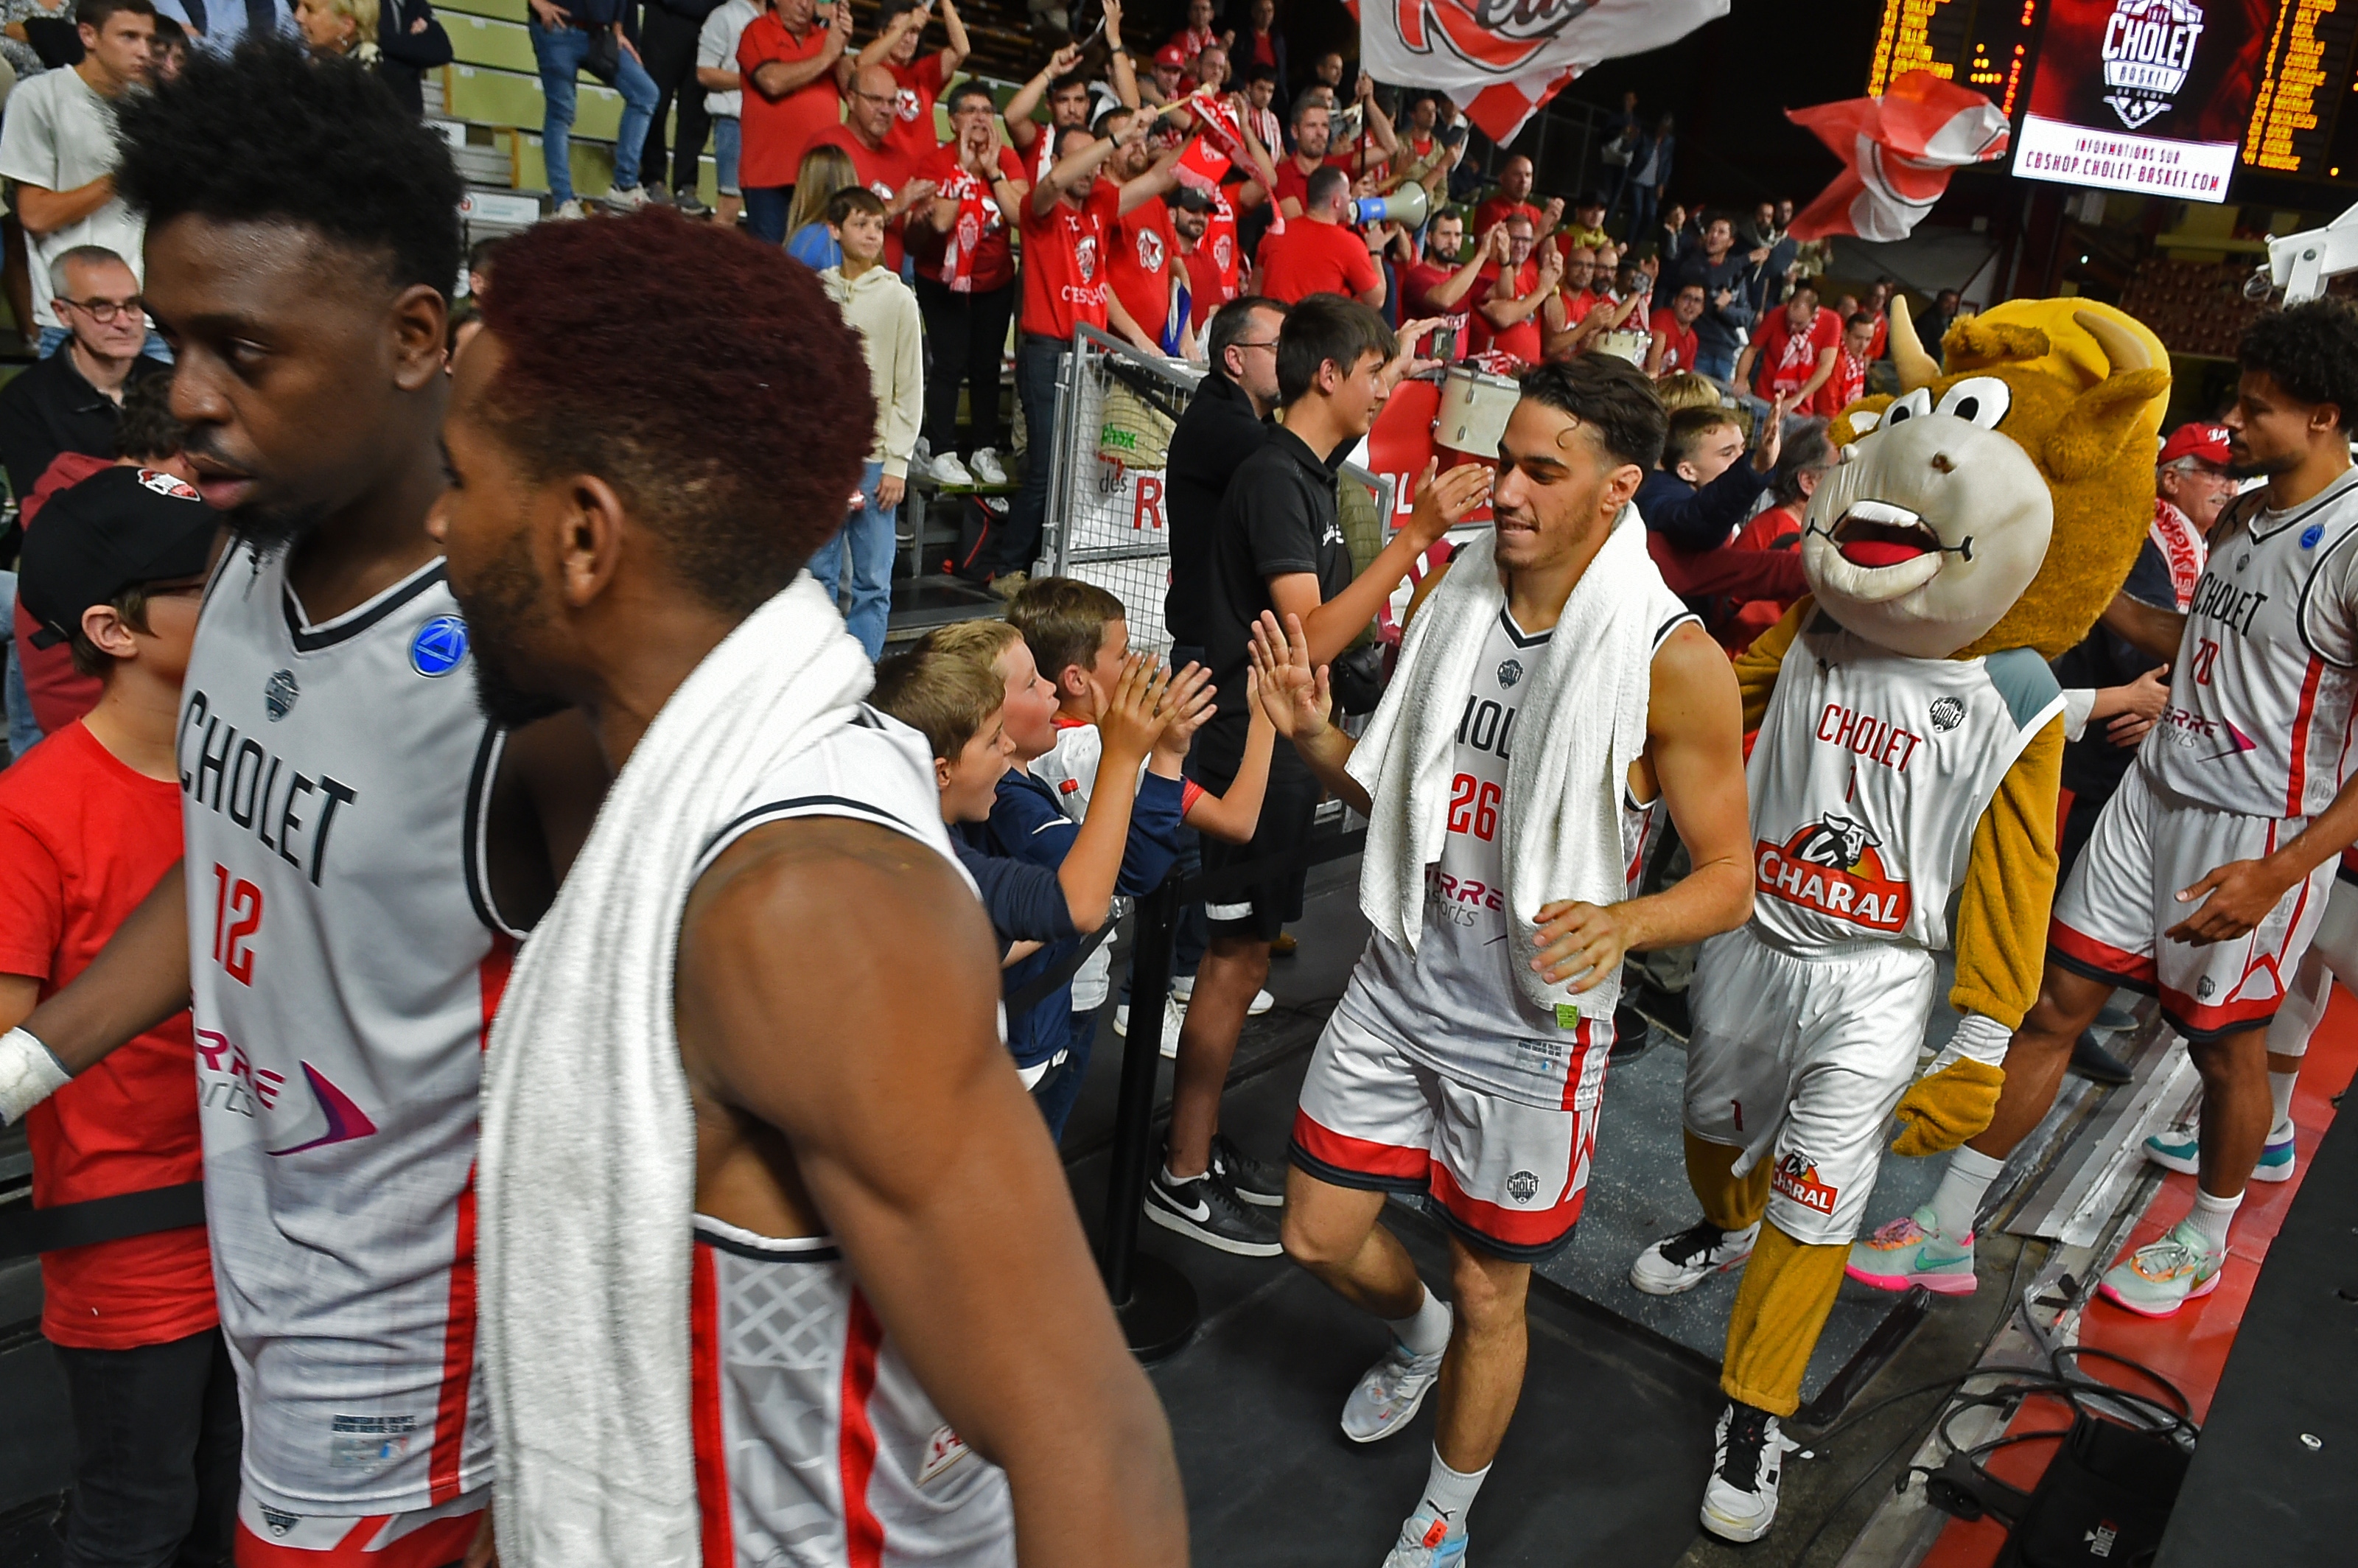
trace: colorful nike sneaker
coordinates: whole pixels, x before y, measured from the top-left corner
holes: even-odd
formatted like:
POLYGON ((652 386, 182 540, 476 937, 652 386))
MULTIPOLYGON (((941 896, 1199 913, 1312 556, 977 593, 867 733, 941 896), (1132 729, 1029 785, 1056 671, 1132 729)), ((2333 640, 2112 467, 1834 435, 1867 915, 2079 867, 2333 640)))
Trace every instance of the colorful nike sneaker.
POLYGON ((2105 1273, 2099 1285, 2099 1293, 2127 1310, 2151 1318, 2174 1315, 2186 1302, 2206 1296, 2219 1286, 2226 1257, 2224 1250, 2211 1251, 2206 1238, 2182 1221, 2161 1238, 2143 1247, 2105 1273))
POLYGON ((1932 1209, 1928 1206, 1891 1221, 1853 1245, 1845 1272, 1849 1278, 1876 1288, 1898 1292, 1919 1284, 1937 1293, 1963 1296, 1975 1292, 1974 1237, 1952 1239, 1938 1230, 1932 1209))
POLYGON ((1385 1559, 1383 1568, 1462 1568, 1466 1561, 1468 1535, 1462 1522, 1449 1519, 1422 1505, 1403 1522, 1400 1537, 1385 1559))
MULTIPOLYGON (((2199 1125, 2181 1131, 2165 1131, 2148 1138, 2143 1145, 2147 1159, 2169 1170, 2191 1175, 2199 1173, 2199 1125)), ((2290 1127, 2281 1130, 2281 1136, 2272 1133, 2253 1172, 2252 1180, 2278 1183, 2290 1180, 2297 1171, 2296 1135, 2290 1127)))
POLYGON ((1395 1336, 1389 1349, 1360 1379, 1347 1400, 1340 1423, 1345 1435, 1355 1443, 1374 1443, 1401 1429, 1412 1420, 1436 1380, 1445 1351, 1425 1356, 1417 1356, 1395 1336))

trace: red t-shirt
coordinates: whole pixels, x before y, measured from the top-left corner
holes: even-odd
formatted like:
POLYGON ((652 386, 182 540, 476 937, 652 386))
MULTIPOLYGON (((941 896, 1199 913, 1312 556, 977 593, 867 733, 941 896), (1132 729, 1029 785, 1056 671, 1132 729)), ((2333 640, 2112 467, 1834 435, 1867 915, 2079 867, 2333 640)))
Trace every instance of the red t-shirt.
POLYGON ((1834 365, 1814 401, 1813 413, 1830 417, 1836 416, 1851 403, 1864 395, 1868 367, 1866 360, 1854 356, 1846 346, 1838 346, 1834 365))
MULTIPOLYGON (((63 642, 48 648, 36 648, 31 642, 38 625, 20 599, 16 609, 13 637, 37 725, 44 735, 61 730, 87 713, 96 703, 103 688, 98 677, 82 676, 72 665, 70 650, 63 642)), ((42 474, 32 495, 22 500, 19 523, 28 528, 49 497, 113 465, 108 459, 74 452, 60 452, 42 474)))
MULTIPOLYGON (((936 198, 959 201, 961 212, 954 222, 954 236, 973 254, 968 271, 974 293, 990 292, 1013 282, 1015 267, 1007 220, 990 187, 960 168, 957 146, 945 144, 914 167, 913 177, 930 179, 937 186, 936 198)), ((953 282, 954 268, 948 265, 947 245, 951 237, 936 231, 922 218, 909 232, 909 247, 918 253, 920 272, 946 285, 953 282)), ((999 149, 1000 172, 1021 192, 1029 192, 1028 178, 1020 157, 1003 143, 999 149)))
MULTIPOLYGON (((172 781, 146 778, 118 761, 78 721, 49 738, 0 776, 0 972, 35 977, 44 1000, 75 978, 182 854, 179 790, 172 781)), ((110 1054, 28 1114, 26 1126, 34 1161, 33 1204, 41 1208, 193 1182, 203 1173, 190 1015, 185 1011, 110 1054)), ((169 1342, 210 1328, 219 1322, 206 1231, 195 1226, 43 1254, 43 1332, 53 1343, 76 1348, 123 1349, 169 1342)))
POLYGON ((813 137, 840 122, 840 100, 833 74, 828 71, 774 103, 753 87, 752 78, 758 66, 774 62, 795 65, 815 59, 826 47, 827 30, 813 27, 800 42, 784 27, 774 10, 767 10, 749 23, 740 39, 736 59, 746 81, 741 114, 741 183, 756 189, 792 186, 796 182, 800 162, 813 137))
POLYGON ((1545 238, 1541 230, 1543 215, 1540 208, 1527 200, 1516 201, 1500 195, 1486 200, 1477 207, 1474 222, 1467 234, 1470 240, 1487 233, 1492 227, 1506 221, 1520 211, 1532 222, 1535 238, 1545 238))
POLYGON ((1021 330, 1069 341, 1082 324, 1106 328, 1107 238, 1118 215, 1120 188, 1102 184, 1093 188, 1081 207, 1059 199, 1044 217, 1035 213, 1028 198, 1022 219, 1024 258, 1021 330))
POLYGON ((893 122, 885 137, 887 146, 896 149, 914 165, 928 157, 941 144, 936 130, 936 104, 939 94, 948 82, 949 68, 946 51, 919 57, 903 66, 884 60, 885 69, 894 77, 898 90, 893 122))
MULTIPOLYGON (((826 146, 838 147, 849 157, 860 183, 888 203, 914 177, 915 161, 889 141, 877 149, 868 147, 848 124, 838 124, 814 135, 806 150, 826 146)), ((893 219, 887 227, 882 265, 897 275, 903 262, 905 213, 893 219)))
POLYGON ((1800 387, 1813 375, 1822 351, 1839 348, 1843 328, 1835 311, 1821 307, 1804 332, 1794 332, 1785 308, 1771 311, 1761 324, 1754 341, 1758 348, 1754 369, 1755 389, 1762 398, 1771 398, 1779 392, 1800 387))
POLYGON ((1290 304, 1315 293, 1333 293, 1355 297, 1375 287, 1381 276, 1363 239, 1355 229, 1308 219, 1289 220, 1282 232, 1269 232, 1261 243, 1259 259, 1262 273, 1261 293, 1290 304))
MULTIPOLYGON (((1285 200, 1291 198, 1302 210, 1306 211, 1306 189, 1308 178, 1316 169, 1306 172, 1301 168, 1297 155, 1280 156, 1275 148, 1271 151, 1275 160, 1276 188, 1274 196, 1281 211, 1285 200)), ((1325 157, 1320 167, 1332 167, 1353 172, 1354 160, 1348 154, 1325 157)))
POLYGON ((1180 249, 1166 202, 1158 196, 1110 219, 1108 271, 1109 285, 1134 322, 1148 338, 1161 340, 1170 315, 1171 259, 1180 249))
POLYGON ((1654 311, 1650 323, 1650 330, 1665 340, 1659 373, 1665 375, 1680 371, 1693 371, 1698 349, 1697 335, 1691 327, 1682 327, 1671 309, 1654 311))
POLYGON ((1469 351, 1467 334, 1469 310, 1474 293, 1472 288, 1453 306, 1441 304, 1433 297, 1433 291, 1455 276, 1462 263, 1426 260, 1417 262, 1400 274, 1402 320, 1435 318, 1443 319, 1445 329, 1455 329, 1459 354, 1469 351))
POLYGON ((1224 189, 1213 192, 1213 211, 1207 215, 1206 231, 1195 252, 1184 253, 1189 277, 1191 321, 1200 334, 1208 317, 1241 292, 1241 261, 1234 207, 1224 189))
MULTIPOLYGON (((1477 308, 1489 295, 1501 275, 1497 263, 1484 267, 1466 297, 1473 308, 1469 319, 1470 349, 1473 353, 1494 350, 1531 363, 1537 363, 1544 357, 1540 310, 1501 331, 1495 331, 1477 308)), ((1513 285, 1516 298, 1527 297, 1538 286, 1539 264, 1535 258, 1527 260, 1518 271, 1513 285)))

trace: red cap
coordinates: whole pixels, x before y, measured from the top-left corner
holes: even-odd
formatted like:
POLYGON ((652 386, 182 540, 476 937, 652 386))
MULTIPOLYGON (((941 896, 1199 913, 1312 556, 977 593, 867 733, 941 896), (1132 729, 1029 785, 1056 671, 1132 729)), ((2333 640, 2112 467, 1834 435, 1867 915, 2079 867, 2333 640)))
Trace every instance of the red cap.
POLYGON ((1158 50, 1153 59, 1154 66, 1184 69, 1188 62, 1188 57, 1176 42, 1167 44, 1158 50))
POLYGON ((2166 438, 2157 460, 2158 466, 2167 465, 2182 458, 2192 457, 2223 469, 2231 465, 2230 433, 2224 426, 2197 421, 2182 425, 2166 438))

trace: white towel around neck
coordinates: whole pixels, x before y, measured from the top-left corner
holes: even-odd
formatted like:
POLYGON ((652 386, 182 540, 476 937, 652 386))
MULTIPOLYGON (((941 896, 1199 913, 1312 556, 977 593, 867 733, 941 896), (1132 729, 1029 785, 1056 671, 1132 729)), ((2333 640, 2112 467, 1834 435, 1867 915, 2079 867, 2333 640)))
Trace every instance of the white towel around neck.
MULTIPOLYGON (((1515 946, 1514 974, 1525 1000, 1544 1011, 1570 1001, 1589 1014, 1608 1013, 1619 995, 1618 971, 1579 995, 1529 968, 1538 909, 1567 898, 1607 905, 1627 896, 1620 815, 1628 770, 1645 748, 1653 641, 1667 590, 1646 548, 1644 525, 1634 507, 1626 507, 1563 609, 1519 711, 1502 809, 1500 842, 1504 890, 1515 946)), ((1413 955, 1422 928, 1426 868, 1438 860, 1444 842, 1453 743, 1491 625, 1506 608, 1505 591, 1494 557, 1494 534, 1467 543, 1409 626, 1391 682, 1347 767, 1368 793, 1373 809, 1362 869, 1360 905, 1376 930, 1413 955)))
POLYGON ((500 1556, 506 1568, 693 1568, 701 1558, 689 1413, 689 1305, 696 1136, 674 1018, 675 957, 684 904, 708 846, 768 773, 853 719, 873 673, 824 592, 806 573, 745 620, 699 664, 660 710, 614 783, 557 898, 516 962, 494 1025, 485 1068, 480 1157, 481 1348, 497 1455, 495 1514, 500 1556))

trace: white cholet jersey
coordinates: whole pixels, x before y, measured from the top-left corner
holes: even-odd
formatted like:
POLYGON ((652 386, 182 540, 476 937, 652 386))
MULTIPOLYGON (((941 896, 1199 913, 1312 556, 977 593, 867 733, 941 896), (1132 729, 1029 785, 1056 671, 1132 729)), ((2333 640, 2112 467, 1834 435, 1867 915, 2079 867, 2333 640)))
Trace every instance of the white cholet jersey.
POLYGON ((2169 793, 2197 805, 2256 817, 2308 817, 2326 810, 2341 787, 2349 762, 2358 674, 2358 470, 2352 470, 2305 503, 2278 512, 2265 511, 2266 491, 2255 491, 2230 502, 2212 532, 2208 558, 2195 588, 2167 708, 2139 752, 2139 765, 2169 793))
POLYGON ((243 542, 230 550, 208 591, 185 678, 178 740, 207 1205, 222 1317, 244 1405, 244 1484, 264 1505, 290 1514, 374 1515, 427 1509, 491 1480, 490 1439, 475 1368, 474 1164, 481 1056, 514 947, 486 892, 481 827, 502 735, 478 710, 465 630, 438 558, 342 616, 312 625, 285 581, 284 551, 265 557, 243 542))
POLYGON ((1753 931, 1771 946, 1802 957, 1843 957, 1872 943, 1903 942, 1933 951, 1950 946, 1947 908, 1966 871, 1974 830, 2006 774, 2039 731, 2063 710, 2061 692, 2045 662, 2027 649, 1968 660, 1903 657, 1869 643, 1820 613, 1788 649, 1747 768, 1757 876, 1753 931))

